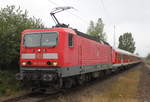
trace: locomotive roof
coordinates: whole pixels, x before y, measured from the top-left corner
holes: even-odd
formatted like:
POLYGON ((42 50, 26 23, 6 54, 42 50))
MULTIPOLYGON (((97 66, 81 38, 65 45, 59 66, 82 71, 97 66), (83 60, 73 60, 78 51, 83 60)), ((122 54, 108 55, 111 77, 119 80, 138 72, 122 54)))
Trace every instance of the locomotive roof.
POLYGON ((59 31, 57 32, 62 31, 69 32, 73 34, 75 33, 74 30, 66 28, 62 28, 60 27, 58 28, 49 28, 45 29, 47 28, 43 29, 27 29, 22 32, 22 33, 26 33, 37 32, 44 32, 55 31, 59 31))
POLYGON ((75 33, 80 36, 94 41, 101 43, 102 42, 105 44, 110 46, 108 42, 107 44, 107 42, 96 37, 92 36, 89 35, 79 31, 76 29, 68 28, 56 27, 56 28, 42 29, 28 29, 23 31, 22 33, 26 33, 35 32, 42 32, 55 31, 63 31, 68 32, 74 34, 75 34, 75 33))
POLYGON ((73 30, 78 34, 76 35, 78 35, 85 38, 92 40, 93 40, 100 43, 100 42, 104 42, 103 43, 110 46, 109 43, 103 40, 102 40, 99 38, 89 35, 79 31, 76 29, 73 30))

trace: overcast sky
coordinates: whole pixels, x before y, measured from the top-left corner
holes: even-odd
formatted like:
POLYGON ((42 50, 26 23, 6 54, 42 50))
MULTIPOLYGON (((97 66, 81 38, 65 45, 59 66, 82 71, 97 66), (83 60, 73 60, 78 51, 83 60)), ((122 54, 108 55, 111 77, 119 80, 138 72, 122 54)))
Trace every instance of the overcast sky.
POLYGON ((107 41, 112 45, 113 45, 114 31, 114 24, 116 27, 116 46, 118 46, 118 39, 120 35, 126 32, 131 32, 133 35, 134 39, 136 43, 136 51, 134 52, 138 52, 141 56, 145 56, 149 53, 150 53, 150 8, 150 0, 0 0, 0 7, 4 7, 7 5, 13 5, 20 6, 22 10, 23 9, 27 9, 29 13, 30 16, 34 16, 37 18, 41 18, 43 23, 48 27, 50 27, 55 24, 51 18, 49 13, 54 7, 63 6, 72 6, 78 10, 70 10, 67 12, 63 12, 57 15, 56 15, 61 22, 68 24, 72 27, 76 28, 82 32, 86 32, 90 20, 96 21, 98 18, 102 18, 105 25, 105 31, 107 35, 107 41))

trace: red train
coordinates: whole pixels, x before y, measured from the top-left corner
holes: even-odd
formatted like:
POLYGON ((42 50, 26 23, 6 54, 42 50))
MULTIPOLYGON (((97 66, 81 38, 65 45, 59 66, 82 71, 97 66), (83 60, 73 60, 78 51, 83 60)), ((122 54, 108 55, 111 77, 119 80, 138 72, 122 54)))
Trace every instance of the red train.
POLYGON ((45 29, 38 29, 26 30, 22 32, 21 40, 20 53, 20 73, 16 76, 18 80, 22 80, 25 83, 31 82, 32 83, 32 87, 41 88, 46 88, 51 87, 56 88, 60 88, 63 86, 68 88, 72 86, 72 85, 76 83, 81 84, 84 82, 93 78, 99 77, 100 75, 105 73, 108 71, 112 71, 123 68, 123 67, 134 64, 139 63, 140 61, 139 57, 132 54, 128 52, 122 50, 114 49, 106 42, 101 40, 99 40, 86 34, 84 34, 76 30, 70 28, 66 28, 58 27, 59 28, 45 29))
POLYGON ((126 51, 121 50, 117 49, 114 49, 106 42, 78 31, 78 30, 70 28, 64 24, 60 24, 54 15, 54 14, 71 8, 72 7, 58 7, 51 12, 52 16, 57 23, 56 27, 49 29, 29 29, 22 32, 21 40, 20 53, 20 72, 16 76, 17 79, 22 81, 24 84, 31 85, 33 89, 45 89, 52 88, 59 89, 63 87, 69 88, 76 84, 81 84, 87 81, 91 80, 91 78, 97 78, 104 74, 109 73, 113 71, 123 69, 130 65, 140 63, 140 58, 126 51))

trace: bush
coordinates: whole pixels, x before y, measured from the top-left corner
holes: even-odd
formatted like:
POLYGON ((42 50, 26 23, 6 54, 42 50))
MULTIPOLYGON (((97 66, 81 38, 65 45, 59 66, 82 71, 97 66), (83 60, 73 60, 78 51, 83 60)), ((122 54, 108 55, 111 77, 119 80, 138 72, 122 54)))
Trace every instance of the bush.
POLYGON ((44 25, 42 24, 40 19, 36 19, 35 17, 28 17, 28 14, 26 10, 24 11, 20 9, 20 7, 16 9, 16 7, 12 5, 13 6, 9 6, 0 9, 0 68, 7 69, 8 69, 19 66, 18 65, 19 54, 20 40, 20 33, 25 29, 40 28, 44 28, 44 25))

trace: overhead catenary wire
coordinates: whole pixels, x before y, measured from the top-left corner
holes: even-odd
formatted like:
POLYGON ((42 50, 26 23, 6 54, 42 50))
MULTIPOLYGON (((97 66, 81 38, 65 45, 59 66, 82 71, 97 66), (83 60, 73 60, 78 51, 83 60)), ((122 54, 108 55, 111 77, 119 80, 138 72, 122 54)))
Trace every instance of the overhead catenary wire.
POLYGON ((57 6, 59 6, 59 5, 51 0, 48 0, 48 1, 57 6))
POLYGON ((110 14, 106 8, 103 0, 100 0, 101 2, 102 7, 106 16, 109 20, 112 25, 114 25, 112 22, 112 20, 110 14))
MULTIPOLYGON (((107 26, 110 26, 112 28, 113 28, 114 33, 113 34, 113 45, 112 46, 116 47, 116 27, 117 25, 113 22, 115 21, 112 21, 110 14, 107 9, 105 5, 103 0, 100 0, 100 2, 102 7, 107 19, 108 19, 108 20, 110 24, 107 26)), ((108 27, 108 28, 109 28, 110 27, 108 27)), ((98 0, 98 1, 99 1, 99 0, 98 0)))
MULTIPOLYGON (((113 23, 115 22, 113 22, 110 14, 106 8, 106 7, 103 0, 100 0, 101 8, 102 7, 106 17, 108 20, 110 24, 109 25, 109 26, 113 26, 114 29, 114 25, 117 25, 113 23)), ((99 1, 99 0, 98 0, 98 1, 99 1)))
MULTIPOLYGON (((108 24, 107 28, 111 27, 112 26, 116 25, 117 24, 113 24, 112 21, 112 20, 109 13, 106 8, 103 0, 100 0, 101 7, 100 5, 101 9, 105 10, 104 11, 106 16, 109 20, 110 24, 108 24)), ((65 11, 68 13, 79 19, 80 21, 87 25, 89 25, 89 21, 88 21, 79 15, 77 15, 69 11, 65 11)), ((61 5, 51 0, 48 0, 50 3, 54 5, 60 7, 58 6, 62 6, 61 5)), ((79 10, 75 9, 73 9, 77 11, 79 10)), ((65 0, 62 1, 65 2, 65 0)), ((67 4, 66 2, 65 4, 67 4)), ((99 1, 98 0, 98 2, 99 2, 99 1)), ((113 26, 113 28, 114 28, 114 27, 113 26)))
MULTIPOLYGON (((84 18, 80 16, 72 13, 73 12, 67 11, 69 13, 74 16, 78 18, 82 21, 87 24, 89 24, 89 21, 87 21, 84 19, 82 19, 84 18)), ((78 11, 78 9, 74 8, 75 11, 78 11)), ((67 2, 65 0, 62 1, 67 2)))
MULTIPOLYGON (((82 19, 84 18, 80 16, 72 13, 69 11, 65 11, 79 19, 81 20, 79 21, 83 21, 81 22, 88 24, 89 26, 89 22, 84 19, 82 19)), ((55 2, 51 0, 48 0, 49 2, 56 6, 61 6, 55 2)), ((78 11, 75 7, 74 10, 78 11)))

